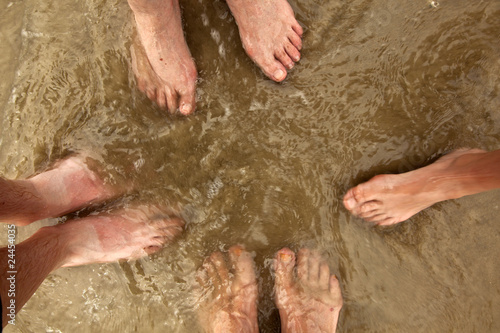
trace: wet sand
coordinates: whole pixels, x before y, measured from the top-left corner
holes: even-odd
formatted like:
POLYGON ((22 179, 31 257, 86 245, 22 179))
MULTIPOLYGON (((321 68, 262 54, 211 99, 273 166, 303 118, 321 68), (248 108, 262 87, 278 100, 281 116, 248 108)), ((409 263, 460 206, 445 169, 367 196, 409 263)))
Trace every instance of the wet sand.
MULTIPOLYGON (((398 1, 290 1, 305 32, 303 57, 284 83, 277 84, 265 78, 242 50, 236 26, 224 1, 187 0, 182 3, 186 37, 199 72, 197 113, 187 118, 167 115, 138 91, 130 67, 129 48, 134 30, 126 1, 45 2, 27 1, 0 1, 0 75, 0 173, 7 177, 27 177, 71 151, 93 150, 105 165, 108 182, 134 181, 137 191, 99 210, 143 201, 179 206, 189 224, 182 239, 151 258, 134 262, 61 269, 49 276, 6 332, 194 332, 195 326, 194 273, 206 255, 240 242, 255 253, 261 292, 259 319, 262 332, 279 332, 279 323, 272 297, 271 261, 276 251, 286 245, 294 250, 304 246, 318 247, 324 253, 341 283, 345 299, 338 332, 495 332, 500 331, 499 194, 495 191, 438 204, 392 228, 376 228, 349 215, 342 205, 342 197, 349 188, 377 174, 403 172, 422 166, 457 147, 476 147, 489 150, 500 149, 500 1, 440 1, 436 8, 426 0, 402 4, 398 1)), ((58 222, 50 219, 19 230, 19 241, 42 225, 58 222)))

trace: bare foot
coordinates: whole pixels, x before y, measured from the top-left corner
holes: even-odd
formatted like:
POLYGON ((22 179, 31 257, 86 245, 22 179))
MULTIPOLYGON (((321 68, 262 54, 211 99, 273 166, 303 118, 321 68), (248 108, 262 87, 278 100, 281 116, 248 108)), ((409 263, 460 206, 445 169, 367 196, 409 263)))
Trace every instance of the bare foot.
POLYGON ((287 247, 278 252, 275 261, 275 300, 281 317, 281 332, 335 332, 343 300, 339 283, 335 275, 330 275, 330 271, 327 263, 323 261, 318 252, 305 249, 300 250, 298 254, 297 280, 294 275, 295 269, 295 254, 287 247))
POLYGON ((264 0, 226 0, 238 25, 241 39, 245 50, 250 57, 263 71, 268 77, 277 82, 284 80, 287 74, 286 70, 292 68, 295 62, 300 61, 300 52, 302 45, 301 39, 303 32, 301 27, 296 20, 292 9, 286 0, 276 0, 272 1, 264 0))
MULTIPOLYGON (((465 184, 470 182, 477 173, 487 175, 487 166, 482 171, 478 164, 475 168, 474 164, 482 154, 487 154, 483 150, 473 149, 455 151, 442 157, 432 164, 416 170, 396 175, 377 175, 367 182, 350 189, 344 197, 343 201, 346 208, 353 214, 367 221, 382 225, 390 225, 404 221, 424 209, 438 202, 479 192, 465 184)), ((498 162, 490 163, 493 168, 498 168, 498 162)))
POLYGON ((199 312, 200 324, 209 332, 258 332, 257 309, 257 286, 252 257, 242 246, 234 246, 229 249, 230 268, 228 268, 222 253, 216 252, 206 259, 197 276, 198 281, 202 289, 204 298, 199 312))
POLYGON ((122 259, 137 259, 153 253, 162 248, 166 243, 171 241, 182 232, 184 223, 180 218, 170 217, 156 207, 150 206, 144 206, 134 209, 127 209, 111 214, 102 214, 69 221, 64 224, 51 227, 54 232, 54 237, 58 237, 65 246, 66 255, 62 266, 66 267, 82 265, 93 263, 103 263, 112 262, 122 259))
POLYGON ((195 108, 195 87, 197 76, 196 68, 183 35, 180 10, 178 0, 128 0, 134 14, 140 41, 135 41, 131 49, 133 63, 132 67, 137 79, 139 89, 162 108, 167 108, 172 114, 178 109, 184 115, 191 114, 195 108))
POLYGON ((0 208, 0 214, 7 222, 19 225, 25 225, 37 220, 52 217, 57 217, 75 211, 93 203, 105 201, 116 196, 125 190, 105 183, 96 173, 90 170, 86 164, 92 160, 83 154, 71 156, 56 163, 53 168, 26 180, 2 180, 2 191, 6 193, 0 193, 0 201, 7 204, 0 208))

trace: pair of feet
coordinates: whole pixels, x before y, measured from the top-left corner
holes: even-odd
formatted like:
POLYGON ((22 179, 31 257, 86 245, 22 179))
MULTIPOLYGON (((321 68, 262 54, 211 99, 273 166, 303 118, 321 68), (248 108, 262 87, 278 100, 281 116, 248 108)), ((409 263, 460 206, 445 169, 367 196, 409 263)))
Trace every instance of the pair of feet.
MULTIPOLYGON (((195 95, 197 75, 196 67, 184 38, 178 0, 127 0, 134 13, 140 43, 134 43, 131 50, 132 56, 132 66, 138 82, 139 89, 160 106, 174 113, 177 109, 184 115, 191 114, 195 109, 195 95)), ((250 57, 270 79, 279 82, 284 80, 289 70, 300 60, 303 30, 296 20, 292 9, 286 0, 226 0, 237 23, 243 47, 250 57)))
POLYGON ((406 173, 395 175, 379 175, 349 190, 343 199, 344 205, 353 215, 360 217, 367 221, 380 225, 390 225, 404 221, 426 208, 438 202, 494 189, 500 188, 500 150, 489 152, 477 149, 460 149, 442 157, 435 162, 425 167, 406 173))
MULTIPOLYGON (((132 208, 123 208, 110 212, 89 215, 83 218, 76 218, 59 225, 43 228, 43 234, 51 234, 61 247, 64 247, 65 258, 60 262, 60 266, 73 266, 94 263, 112 262, 122 259, 136 259, 155 252, 182 232, 184 223, 180 218, 170 216, 167 211, 158 207, 145 205, 132 208)), ((2 201, 12 203, 0 209, 1 221, 21 225, 25 225, 38 220, 65 215, 93 204, 112 199, 124 193, 126 189, 106 184, 97 173, 91 170, 88 165, 94 164, 90 158, 84 155, 73 155, 56 163, 52 169, 41 173, 29 179, 20 181, 2 180, 2 201)))
MULTIPOLYGON (((329 266, 321 257, 318 252, 305 249, 299 250, 297 260, 294 252, 287 248, 282 248, 277 254, 274 261, 275 283, 275 301, 280 313, 282 332, 335 332, 339 315, 343 302, 339 282, 335 276, 330 274, 329 266)), ((201 288, 201 303, 199 313, 201 325, 209 332, 258 332, 257 309, 258 290, 252 256, 241 246, 233 246, 228 250, 229 266, 221 252, 215 252, 206 260, 196 276, 201 288)))

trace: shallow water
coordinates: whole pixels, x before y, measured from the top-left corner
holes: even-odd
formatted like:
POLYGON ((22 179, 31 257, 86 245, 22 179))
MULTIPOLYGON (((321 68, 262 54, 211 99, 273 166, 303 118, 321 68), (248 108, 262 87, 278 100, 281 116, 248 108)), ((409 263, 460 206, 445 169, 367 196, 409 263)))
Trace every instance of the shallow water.
MULTIPOLYGON (((438 204, 393 228, 375 228, 349 215, 340 201, 347 189, 380 173, 404 172, 427 164, 443 154, 458 147, 500 148, 500 1, 441 0, 436 8, 427 0, 410 1, 290 1, 305 31, 303 58, 282 85, 266 79, 243 52, 234 20, 223 1, 185 0, 182 5, 187 40, 199 71, 198 113, 187 118, 166 115, 139 92, 130 70, 131 14, 125 1, 16 1, 0 0, 0 76, 0 122, 0 174, 12 178, 28 177, 71 151, 92 150, 105 167, 108 182, 134 182, 136 192, 98 209, 147 202, 179 206, 189 225, 181 239, 151 258, 133 262, 60 269, 49 276, 6 332, 193 332, 197 326, 192 291, 196 269, 208 254, 240 242, 255 254, 261 294, 259 309, 261 332, 279 332, 278 316, 272 300, 271 258, 284 245, 296 250, 306 245, 322 249, 333 271, 339 276, 345 300, 338 331, 343 332, 494 332, 500 331, 499 190, 438 204)), ((19 230, 21 240, 43 225, 58 222, 50 219, 19 230)))

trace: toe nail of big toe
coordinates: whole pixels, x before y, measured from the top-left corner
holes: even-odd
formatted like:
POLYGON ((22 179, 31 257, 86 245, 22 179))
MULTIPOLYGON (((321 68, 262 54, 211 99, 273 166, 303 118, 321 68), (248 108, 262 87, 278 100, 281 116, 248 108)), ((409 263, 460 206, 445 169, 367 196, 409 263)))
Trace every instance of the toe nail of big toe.
POLYGON ((284 79, 286 75, 286 74, 283 70, 279 69, 274 72, 274 77, 275 79, 280 81, 284 79))
POLYGON ((347 209, 353 209, 356 203, 355 199, 353 198, 349 198, 349 199, 345 201, 345 205, 347 209))
POLYGON ((180 108, 180 112, 185 115, 187 115, 191 113, 192 111, 192 106, 189 104, 182 104, 180 108))

